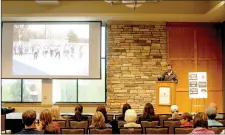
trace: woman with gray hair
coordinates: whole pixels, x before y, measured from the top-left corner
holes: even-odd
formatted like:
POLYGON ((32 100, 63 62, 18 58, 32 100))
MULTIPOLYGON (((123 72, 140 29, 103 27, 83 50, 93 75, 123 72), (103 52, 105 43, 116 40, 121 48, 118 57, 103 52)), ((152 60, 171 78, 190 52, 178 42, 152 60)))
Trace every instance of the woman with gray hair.
POLYGON ((136 123, 137 119, 137 115, 136 111, 132 109, 128 109, 125 114, 125 118, 126 124, 124 124, 124 127, 141 127, 141 125, 136 123))
POLYGON ((169 119, 180 119, 180 117, 178 113, 179 111, 179 109, 177 105, 172 105, 171 108, 172 117, 168 118, 169 119))

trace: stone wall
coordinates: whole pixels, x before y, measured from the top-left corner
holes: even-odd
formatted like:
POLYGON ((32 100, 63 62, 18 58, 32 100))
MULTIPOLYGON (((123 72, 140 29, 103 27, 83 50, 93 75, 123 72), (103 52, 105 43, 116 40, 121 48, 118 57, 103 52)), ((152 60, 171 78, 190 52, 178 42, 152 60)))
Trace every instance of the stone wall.
POLYGON ((156 97, 155 88, 156 90, 155 83, 158 76, 160 76, 167 64, 167 51, 166 53, 167 42, 166 23, 159 23, 147 22, 143 23, 137 22, 118 22, 120 23, 110 22, 108 25, 107 34, 108 38, 107 51, 107 107, 110 112, 121 112, 122 105, 126 103, 131 104, 132 108, 139 112, 143 110, 145 103, 149 102, 155 104, 156 97))

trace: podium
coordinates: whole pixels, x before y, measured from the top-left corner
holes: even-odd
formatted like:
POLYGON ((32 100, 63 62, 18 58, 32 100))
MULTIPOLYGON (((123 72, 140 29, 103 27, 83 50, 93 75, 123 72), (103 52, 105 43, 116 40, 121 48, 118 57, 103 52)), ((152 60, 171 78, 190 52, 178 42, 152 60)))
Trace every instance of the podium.
POLYGON ((172 106, 170 105, 176 104, 176 83, 172 81, 157 81, 156 84, 156 105, 159 106, 172 106))

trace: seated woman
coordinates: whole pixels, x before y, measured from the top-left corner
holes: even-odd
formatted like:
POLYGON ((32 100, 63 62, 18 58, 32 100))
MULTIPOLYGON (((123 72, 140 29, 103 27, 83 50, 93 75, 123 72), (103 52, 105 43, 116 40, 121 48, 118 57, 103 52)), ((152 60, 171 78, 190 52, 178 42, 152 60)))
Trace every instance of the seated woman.
POLYGON ((47 126, 44 131, 44 134, 58 134, 57 128, 51 126, 47 126))
POLYGON ((124 121, 125 113, 128 109, 131 109, 131 106, 130 105, 126 103, 126 104, 123 105, 122 111, 122 115, 120 117, 119 116, 117 120, 119 120, 124 121))
POLYGON ((79 104, 75 107, 75 115, 68 118, 68 119, 77 121, 81 121, 88 120, 88 117, 83 115, 82 114, 83 110, 83 106, 79 104))
POLYGON ((52 122, 52 118, 50 110, 46 109, 42 111, 41 110, 40 117, 40 121, 38 125, 37 124, 37 129, 40 130, 44 130, 45 132, 46 127, 50 126, 56 129, 58 134, 60 134, 60 129, 58 125, 56 123, 52 122))
POLYGON ((182 126, 185 127, 189 127, 194 125, 191 123, 192 117, 192 115, 187 112, 186 112, 182 114, 181 119, 180 121, 182 126))
POLYGON ((203 112, 200 112, 196 114, 194 118, 193 123, 195 128, 192 132, 191 134, 215 134, 214 131, 212 131, 207 129, 208 127, 208 121, 207 114, 203 112))
POLYGON ((91 123, 90 127, 99 128, 104 128, 111 127, 111 125, 106 123, 105 122, 105 118, 103 114, 101 112, 97 111, 92 117, 92 125, 91 123))
POLYGON ((105 119, 105 123, 110 123, 110 122, 107 117, 107 112, 105 106, 100 105, 100 106, 97 107, 96 112, 98 111, 102 113, 105 119))
POLYGON ((124 124, 124 127, 141 127, 141 125, 136 123, 137 119, 137 112, 136 114, 135 110, 131 109, 128 109, 125 114, 125 118, 126 124, 124 124))
POLYGON ((167 118, 172 120, 179 119, 181 118, 178 113, 179 111, 178 106, 176 105, 172 105, 171 108, 172 117, 169 118, 167 118))
POLYGON ((148 103, 147 103, 144 108, 143 115, 140 117, 139 118, 138 123, 141 124, 141 121, 159 121, 159 116, 155 114, 154 108, 152 104, 148 103))
POLYGON ((59 106, 55 105, 53 106, 52 106, 51 110, 52 120, 58 120, 63 119, 60 115, 60 110, 59 106))

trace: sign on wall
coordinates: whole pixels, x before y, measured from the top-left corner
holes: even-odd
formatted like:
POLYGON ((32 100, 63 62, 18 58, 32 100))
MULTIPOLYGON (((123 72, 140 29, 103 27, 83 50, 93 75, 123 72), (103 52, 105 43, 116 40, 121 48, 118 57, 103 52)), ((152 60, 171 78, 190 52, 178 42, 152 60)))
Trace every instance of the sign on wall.
POLYGON ((189 98, 207 98, 207 73, 205 72, 189 72, 188 76, 189 78, 189 98))

